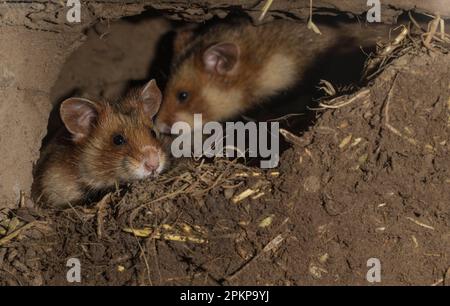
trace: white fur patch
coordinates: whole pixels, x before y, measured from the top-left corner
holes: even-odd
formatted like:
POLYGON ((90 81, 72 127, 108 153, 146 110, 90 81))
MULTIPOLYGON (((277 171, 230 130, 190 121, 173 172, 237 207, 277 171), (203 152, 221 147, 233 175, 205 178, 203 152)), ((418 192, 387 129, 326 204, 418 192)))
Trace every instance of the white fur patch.
POLYGON ((259 88, 258 92, 261 97, 271 95, 277 92, 277 91, 285 89, 293 85, 296 81, 297 68, 295 61, 292 57, 279 53, 275 53, 272 57, 268 59, 258 79, 257 83, 259 88))

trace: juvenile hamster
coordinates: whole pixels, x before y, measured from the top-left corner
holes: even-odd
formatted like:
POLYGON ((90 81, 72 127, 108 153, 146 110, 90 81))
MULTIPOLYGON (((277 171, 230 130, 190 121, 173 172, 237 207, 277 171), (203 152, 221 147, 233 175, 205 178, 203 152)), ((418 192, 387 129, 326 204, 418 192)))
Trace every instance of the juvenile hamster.
POLYGON ((116 184, 156 176, 165 169, 168 159, 164 145, 157 137, 152 128, 152 119, 158 111, 162 97, 155 81, 151 80, 143 89, 131 91, 125 98, 115 103, 103 101, 95 102, 80 98, 70 98, 61 103, 60 110, 60 115, 65 127, 45 149, 37 166, 35 181, 33 188, 33 193, 35 200, 39 199, 44 205, 56 207, 76 204, 87 197, 90 193, 112 187, 116 184))
POLYGON ((174 57, 172 69, 164 94, 163 102, 156 120, 156 126, 162 133, 170 133, 170 128, 176 121, 184 121, 192 126, 194 113, 201 113, 204 121, 222 121, 233 118, 278 93, 292 88, 301 82, 308 68, 318 57, 318 53, 337 44, 346 46, 346 40, 342 40, 341 33, 345 32, 351 35, 369 34, 366 29, 359 31, 350 28, 343 31, 338 27, 320 27, 324 35, 318 35, 304 25, 288 21, 280 20, 254 27, 250 22, 236 22, 232 24, 217 24, 198 36, 189 30, 178 31, 174 43, 174 57))

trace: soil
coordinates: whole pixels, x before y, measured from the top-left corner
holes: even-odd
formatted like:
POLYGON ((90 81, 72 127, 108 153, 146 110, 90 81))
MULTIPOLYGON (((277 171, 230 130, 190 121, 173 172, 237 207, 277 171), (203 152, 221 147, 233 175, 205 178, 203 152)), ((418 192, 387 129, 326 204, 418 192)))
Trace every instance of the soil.
MULTIPOLYGON (((290 147, 282 153, 279 168, 265 171, 234 160, 176 160, 171 170, 158 178, 131 184, 106 195, 101 201, 61 211, 41 210, 26 201, 17 209, 0 211, 0 285, 66 285, 67 259, 78 258, 82 265, 82 285, 301 285, 342 284, 367 285, 368 259, 380 259, 383 285, 450 285, 450 136, 450 54, 414 48, 392 62, 370 84, 348 95, 321 102, 332 105, 316 113, 316 119, 306 131, 286 126, 294 134, 287 138, 290 147)), ((129 36, 115 33, 140 33, 144 28, 162 36, 171 28, 165 20, 153 20, 142 23, 125 22, 88 34, 88 43, 70 57, 51 95, 55 102, 63 96, 77 91, 92 95, 114 95, 134 81, 146 78, 151 66, 151 56, 130 61, 125 52, 153 52, 158 40, 150 37, 144 44, 133 45, 129 36), (93 76, 86 67, 99 72, 93 76)))

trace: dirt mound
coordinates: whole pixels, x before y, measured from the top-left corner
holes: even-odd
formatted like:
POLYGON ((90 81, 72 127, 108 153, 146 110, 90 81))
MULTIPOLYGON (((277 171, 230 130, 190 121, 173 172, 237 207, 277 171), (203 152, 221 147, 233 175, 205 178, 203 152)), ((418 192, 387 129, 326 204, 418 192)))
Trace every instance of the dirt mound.
POLYGON ((143 181, 108 196, 91 208, 78 207, 62 211, 31 211, 27 209, 4 212, 0 217, 0 246, 0 284, 66 284, 67 259, 79 258, 82 269, 82 284, 151 284, 155 285, 194 284, 237 284, 286 285, 323 284, 366 284, 367 262, 372 257, 381 261, 382 284, 441 284, 448 281, 450 262, 450 153, 450 55, 434 53, 428 55, 420 52, 399 57, 367 87, 350 96, 341 97, 328 102, 314 126, 300 137, 288 134, 293 146, 282 154, 279 169, 263 171, 232 161, 218 159, 212 162, 184 160, 156 181, 143 181))

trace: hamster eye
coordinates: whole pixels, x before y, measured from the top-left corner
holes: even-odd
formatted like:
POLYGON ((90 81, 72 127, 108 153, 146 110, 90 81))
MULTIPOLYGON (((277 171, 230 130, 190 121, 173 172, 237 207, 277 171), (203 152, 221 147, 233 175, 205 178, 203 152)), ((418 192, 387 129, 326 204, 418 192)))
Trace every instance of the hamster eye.
POLYGON ((122 135, 118 134, 113 136, 113 143, 118 146, 125 144, 126 142, 125 138, 122 135))
POLYGON ((185 91, 182 91, 178 93, 178 97, 177 97, 179 102, 181 103, 185 102, 188 98, 189 97, 189 93, 185 91))

